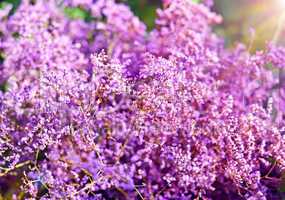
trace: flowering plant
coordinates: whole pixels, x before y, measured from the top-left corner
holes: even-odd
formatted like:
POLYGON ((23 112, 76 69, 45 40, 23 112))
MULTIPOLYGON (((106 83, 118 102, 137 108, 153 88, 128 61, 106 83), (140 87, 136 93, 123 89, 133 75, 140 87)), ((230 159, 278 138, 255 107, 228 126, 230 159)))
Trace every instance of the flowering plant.
POLYGON ((233 49, 226 49, 222 39, 212 32, 212 25, 220 23, 223 18, 211 11, 211 1, 196 3, 189 0, 164 1, 162 9, 158 9, 154 29, 148 32, 145 25, 124 5, 111 0, 64 0, 34 1, 24 0, 13 15, 9 5, 0 11, 0 53, 2 61, 0 67, 0 198, 27 199, 212 199, 238 199, 259 200, 282 199, 285 173, 285 83, 284 68, 285 48, 269 44, 266 50, 250 54, 244 45, 239 44, 233 49))

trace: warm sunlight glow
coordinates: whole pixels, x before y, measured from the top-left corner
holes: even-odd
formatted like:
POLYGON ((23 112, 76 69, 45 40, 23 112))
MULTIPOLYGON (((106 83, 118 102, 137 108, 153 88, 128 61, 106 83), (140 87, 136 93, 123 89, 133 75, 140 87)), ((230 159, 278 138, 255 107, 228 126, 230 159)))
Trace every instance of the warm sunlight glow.
POLYGON ((279 5, 283 7, 281 8, 284 8, 285 10, 285 0, 278 0, 279 5))
POLYGON ((282 13, 279 14, 281 14, 279 18, 277 27, 272 40, 273 43, 277 43, 279 40, 281 36, 283 30, 284 30, 285 14, 285 0, 278 0, 278 4, 279 3, 281 10, 282 8, 282 13))

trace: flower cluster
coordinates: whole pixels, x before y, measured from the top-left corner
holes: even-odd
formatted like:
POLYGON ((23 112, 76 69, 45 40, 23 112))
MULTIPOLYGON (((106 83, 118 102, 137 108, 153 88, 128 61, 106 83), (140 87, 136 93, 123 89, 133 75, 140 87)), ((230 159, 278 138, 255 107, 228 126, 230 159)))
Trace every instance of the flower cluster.
POLYGON ((285 172, 285 89, 284 62, 285 48, 268 44, 266 50, 250 54, 245 46, 241 44, 232 49, 226 49, 222 39, 212 32, 212 25, 221 22, 222 18, 211 11, 212 1, 205 1, 199 4, 184 0, 163 1, 163 8, 157 10, 156 27, 148 33, 145 26, 126 5, 110 0, 64 0, 34 1, 24 0, 12 16, 9 5, 0 11, 0 87, 0 197, 15 199, 175 199, 281 200, 284 196, 285 172), (66 15, 66 9, 77 9, 85 14, 86 18, 74 18, 66 15))

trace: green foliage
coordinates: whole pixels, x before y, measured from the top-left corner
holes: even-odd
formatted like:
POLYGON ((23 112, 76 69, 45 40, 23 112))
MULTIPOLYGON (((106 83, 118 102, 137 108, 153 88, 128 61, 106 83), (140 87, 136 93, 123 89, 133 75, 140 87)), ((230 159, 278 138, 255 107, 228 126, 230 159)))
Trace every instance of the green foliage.
POLYGON ((8 4, 12 4, 13 6, 11 12, 10 10, 10 15, 14 13, 19 6, 21 2, 21 0, 2 0, 2 2, 0 2, 0 9, 2 9, 8 4))
POLYGON ((126 2, 130 7, 131 9, 135 14, 137 16, 147 25, 149 31, 150 30, 154 27, 154 22, 156 15, 156 9, 161 6, 160 5, 159 1, 153 1, 150 3, 149 1, 145 0, 127 0, 127 2, 126 2))
POLYGON ((79 7, 65 7, 64 10, 65 15, 70 18, 73 19, 81 19, 87 21, 91 21, 92 19, 91 13, 79 7))
MULTIPOLYGON (((3 9, 8 5, 10 4, 8 3, 4 1, 5 2, 0 2, 0 9, 3 9)), ((1 196, 0 199, 1 200, 1 196)))

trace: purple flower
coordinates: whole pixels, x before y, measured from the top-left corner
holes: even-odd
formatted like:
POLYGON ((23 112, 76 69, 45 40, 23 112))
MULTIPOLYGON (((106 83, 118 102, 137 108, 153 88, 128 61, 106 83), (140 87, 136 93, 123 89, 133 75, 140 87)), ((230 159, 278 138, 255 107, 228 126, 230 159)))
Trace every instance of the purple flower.
POLYGON ((231 50, 223 46, 223 39, 213 34, 211 25, 221 22, 221 17, 210 10, 213 1, 204 1, 199 4, 181 0, 165 1, 163 9, 158 9, 155 28, 148 34, 145 27, 126 5, 105 0, 93 1, 42 1, 32 2, 25 0, 13 16, 1 18, 0 31, 4 34, 0 39, 0 54, 5 59, 0 65, 0 129, 0 187, 12 188, 14 199, 23 194, 25 198, 54 199, 198 199, 282 199, 282 194, 278 190, 284 181, 285 157, 285 97, 283 68, 285 52, 283 48, 269 45, 266 50, 250 54, 241 43, 231 50), (66 7, 80 8, 90 13, 90 20, 68 18, 63 12, 66 7), (20 183, 21 187, 11 186, 11 180, 20 183))

